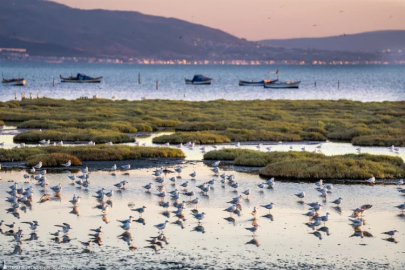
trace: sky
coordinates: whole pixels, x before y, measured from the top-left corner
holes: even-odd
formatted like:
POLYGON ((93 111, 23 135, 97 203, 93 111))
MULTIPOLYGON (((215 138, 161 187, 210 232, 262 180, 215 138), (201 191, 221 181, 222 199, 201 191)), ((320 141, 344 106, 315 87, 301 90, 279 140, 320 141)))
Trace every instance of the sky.
POLYGON ((381 30, 405 30, 405 0, 205 0, 201 1, 193 0, 53 0, 71 7, 86 9, 100 9, 137 11, 145 14, 168 17, 172 17, 222 30, 241 38, 245 38, 249 40, 276 39, 307 37, 321 37, 381 30))

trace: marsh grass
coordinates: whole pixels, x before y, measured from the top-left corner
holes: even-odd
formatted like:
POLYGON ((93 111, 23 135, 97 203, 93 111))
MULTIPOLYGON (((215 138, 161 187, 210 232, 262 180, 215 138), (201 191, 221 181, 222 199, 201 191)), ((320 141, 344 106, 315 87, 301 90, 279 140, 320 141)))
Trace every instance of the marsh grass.
POLYGON ((210 160, 233 160, 235 165, 243 166, 264 167, 260 171, 260 175, 267 177, 292 178, 303 179, 317 179, 321 178, 338 179, 365 179, 374 176, 377 178, 399 178, 405 176, 405 170, 402 158, 383 155, 357 154, 350 154, 334 156, 326 156, 320 153, 298 152, 294 151, 284 152, 269 152, 269 153, 251 150, 237 149, 221 149, 223 150, 212 151, 205 154, 203 159, 210 160))
POLYGON ((13 138, 15 142, 22 142, 37 143, 42 139, 54 141, 92 141, 96 143, 105 143, 110 142, 114 143, 135 142, 134 138, 133 138, 126 134, 117 131, 101 129, 85 129, 67 128, 62 129, 57 129, 53 130, 51 129, 42 131, 36 130, 31 130, 23 132, 17 135, 13 138))
POLYGON ((223 135, 214 134, 209 132, 179 132, 174 134, 168 135, 164 135, 153 138, 153 143, 162 144, 168 142, 172 144, 178 144, 182 143, 193 142, 196 144, 208 144, 223 143, 230 142, 229 138, 223 135))
POLYGON ((71 155, 59 153, 52 153, 50 154, 42 154, 30 156, 25 159, 25 162, 27 166, 33 166, 39 163, 39 161, 42 161, 44 167, 56 167, 61 166, 69 160, 71 160, 72 167, 73 166, 78 166, 82 165, 82 162, 76 157, 71 155))
POLYGON ((145 147, 121 145, 96 145, 94 146, 78 146, 71 147, 59 146, 31 147, 7 149, 0 149, 0 162, 17 161, 24 161, 30 164, 38 163, 40 158, 44 158, 43 162, 45 161, 49 164, 60 164, 65 163, 68 159, 64 159, 61 157, 69 156, 73 163, 73 158, 77 158, 79 162, 82 161, 98 161, 121 160, 134 160, 144 158, 184 158, 184 154, 180 149, 176 149, 165 147, 145 147))
MULTIPOLYGON (((378 145, 391 146, 394 141, 396 146, 405 146, 405 138, 402 133, 405 128, 405 102, 363 102, 344 100, 331 101, 323 100, 264 100, 230 101, 222 100, 204 101, 147 100, 139 101, 94 99, 84 100, 59 100, 43 98, 34 100, 27 99, 20 102, 12 101, 0 103, 0 120, 22 122, 21 127, 27 127, 59 129, 65 128, 90 129, 107 129, 127 133, 136 129, 140 131, 147 131, 156 130, 160 127, 169 127, 188 132, 205 131, 204 136, 213 135, 222 135, 233 141, 276 141, 280 140, 287 141, 312 140, 323 141, 328 139, 348 141, 358 145, 378 145), (35 120, 36 122, 23 123, 35 120)), ((173 141, 182 142, 182 138, 174 139, 175 136, 184 137, 184 133, 180 133, 169 138, 173 141)))

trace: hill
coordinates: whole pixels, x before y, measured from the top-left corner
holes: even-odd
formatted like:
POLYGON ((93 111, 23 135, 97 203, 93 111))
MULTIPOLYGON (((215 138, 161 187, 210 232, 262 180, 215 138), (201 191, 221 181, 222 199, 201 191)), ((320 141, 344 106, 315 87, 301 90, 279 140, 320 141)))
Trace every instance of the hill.
POLYGON ((355 52, 359 51, 378 52, 389 49, 392 51, 396 51, 400 50, 405 51, 405 30, 392 30, 388 31, 379 31, 362 33, 356 34, 317 38, 302 38, 278 40, 264 40, 260 43, 287 48, 313 49, 337 51, 348 51, 355 52))

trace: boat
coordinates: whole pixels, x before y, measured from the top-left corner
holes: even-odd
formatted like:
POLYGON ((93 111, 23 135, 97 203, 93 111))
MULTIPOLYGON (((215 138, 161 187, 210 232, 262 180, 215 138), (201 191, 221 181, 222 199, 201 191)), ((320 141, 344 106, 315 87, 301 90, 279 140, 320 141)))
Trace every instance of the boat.
POLYGON ((186 84, 201 85, 210 85, 214 79, 206 77, 202 75, 195 75, 192 80, 188 79, 185 79, 186 84))
POLYGON ((60 74, 61 82, 64 83, 100 83, 103 77, 98 77, 94 78, 86 75, 84 74, 78 73, 77 76, 71 76, 67 78, 61 76, 60 74))
POLYGON ((22 78, 5 79, 3 77, 2 82, 3 84, 13 86, 25 86, 26 82, 26 79, 22 78))
POLYGON ((261 86, 263 87, 265 83, 272 83, 276 81, 278 80, 272 80, 274 81, 269 80, 255 81, 251 80, 253 81, 247 81, 239 80, 239 86, 261 86))
POLYGON ((264 88, 275 88, 273 89, 282 88, 299 88, 299 83, 300 85, 301 81, 289 81, 285 82, 279 81, 275 81, 277 82, 266 83, 264 84, 264 88))
POLYGON ((274 81, 269 82, 264 84, 264 88, 271 88, 275 89, 280 88, 299 88, 301 81, 279 81, 279 77, 278 76, 279 70, 275 71, 277 72, 268 72, 271 73, 277 74, 277 79, 274 81))

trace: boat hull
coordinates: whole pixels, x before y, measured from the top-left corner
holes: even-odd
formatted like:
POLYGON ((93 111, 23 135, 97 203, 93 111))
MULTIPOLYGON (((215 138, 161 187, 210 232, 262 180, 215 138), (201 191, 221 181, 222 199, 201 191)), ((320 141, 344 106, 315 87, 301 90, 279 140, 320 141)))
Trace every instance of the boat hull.
POLYGON ((240 79, 239 84, 239 86, 259 86, 263 87, 265 83, 264 82, 264 81, 257 82, 241 81, 240 79))
POLYGON ((12 86, 25 86, 26 84, 26 79, 20 79, 16 80, 4 80, 2 81, 3 85, 12 86))
POLYGON ((101 83, 101 81, 102 79, 86 80, 74 80, 66 79, 62 79, 61 82, 64 83, 101 83))
POLYGON ((296 81, 292 82, 282 82, 268 83, 264 84, 264 88, 271 88, 275 89, 286 88, 299 88, 299 86, 301 82, 299 81, 296 81))
POLYGON ((212 81, 212 78, 211 80, 201 81, 194 81, 187 79, 185 79, 185 83, 188 85, 211 85, 212 81))

